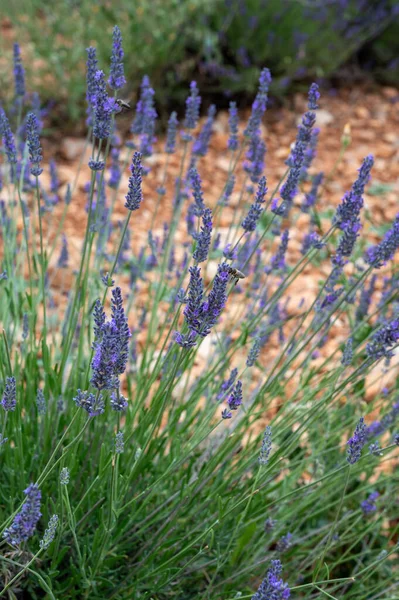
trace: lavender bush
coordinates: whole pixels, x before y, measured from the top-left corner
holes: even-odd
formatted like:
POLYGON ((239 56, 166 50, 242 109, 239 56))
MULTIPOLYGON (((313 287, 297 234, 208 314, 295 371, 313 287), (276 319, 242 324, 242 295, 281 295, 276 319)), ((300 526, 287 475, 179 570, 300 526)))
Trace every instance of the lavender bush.
MULTIPOLYGON (((84 60, 80 48, 97 40, 98 54, 102 65, 110 59, 117 65, 122 47, 117 44, 112 53, 107 42, 115 21, 119 22, 124 39, 124 73, 115 72, 114 79, 109 81, 112 90, 119 77, 126 78, 125 97, 134 97, 144 73, 150 74, 154 85, 164 93, 157 95, 157 104, 164 117, 172 103, 182 105, 186 87, 192 78, 200 78, 202 89, 221 95, 241 94, 246 96, 256 90, 259 71, 266 63, 273 72, 272 90, 275 95, 281 95, 309 80, 328 78, 348 63, 357 70, 360 65, 386 81, 398 82, 398 4, 393 0, 234 0, 163 0, 135 3, 124 0, 113 3, 111 11, 101 1, 94 10, 91 0, 62 0, 55 5, 36 0, 14 0, 7 8, 6 14, 11 21, 16 40, 25 40, 24 54, 26 65, 45 103, 57 101, 57 110, 52 112, 52 118, 56 123, 60 114, 69 116, 74 125, 84 110, 84 60)), ((10 87, 9 72, 0 69, 5 95, 10 87)), ((4 36, 4 48, 0 38, 0 49, 13 55, 7 44, 8 36, 4 36)), ((348 79, 347 86, 353 86, 353 79, 348 79)))
POLYGON ((196 83, 191 84, 184 115, 171 114, 166 140, 164 174, 148 194, 157 115, 154 92, 147 76, 143 81, 129 136, 124 142, 118 132, 119 90, 124 86, 123 39, 115 26, 110 67, 97 61, 95 47, 87 50, 87 145, 91 156, 66 186, 61 189, 56 166, 42 150, 43 115, 37 98, 31 107, 18 47, 15 52, 15 100, 9 111, 0 110, 2 146, 0 222, 3 242, 1 257, 1 466, 1 597, 157 599, 188 598, 251 598, 258 600, 319 597, 360 599, 397 598, 397 476, 392 472, 398 457, 396 355, 399 337, 397 249, 399 245, 397 218, 380 241, 368 241, 368 230, 362 232, 364 195, 372 173, 373 156, 366 156, 329 225, 317 214, 323 176, 311 169, 317 141, 315 118, 321 100, 317 85, 310 86, 309 101, 279 185, 268 191, 262 125, 272 75, 263 68, 248 124, 240 127, 234 102, 230 108, 230 138, 224 153, 230 165, 216 202, 206 197, 202 164, 211 140, 215 109, 199 124, 201 97, 196 83), (73 252, 65 223, 77 206, 77 182, 80 171, 88 174, 85 235, 78 253, 73 252), (315 297, 291 298, 292 284, 303 281, 307 265, 326 273, 315 297), (296 232, 302 240, 302 252, 291 252, 290 243, 296 232), (125 214, 119 223, 114 210, 125 214))

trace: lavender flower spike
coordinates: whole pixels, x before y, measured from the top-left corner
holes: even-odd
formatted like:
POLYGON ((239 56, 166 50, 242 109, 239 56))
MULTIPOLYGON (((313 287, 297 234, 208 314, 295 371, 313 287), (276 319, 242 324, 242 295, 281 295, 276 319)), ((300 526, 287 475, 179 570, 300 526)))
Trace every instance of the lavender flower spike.
POLYGON ((31 174, 37 177, 44 171, 40 168, 40 164, 43 158, 42 155, 42 151, 39 138, 37 117, 34 113, 30 113, 27 115, 26 128, 27 141, 29 152, 29 156, 31 164, 31 174))
POLYGON ((168 123, 167 135, 165 149, 166 154, 172 154, 175 152, 176 144, 176 138, 178 123, 177 114, 174 110, 170 116, 168 123))
POLYGON ((20 512, 15 517, 10 527, 5 530, 3 536, 12 545, 16 546, 29 539, 34 533, 37 523, 41 516, 40 510, 41 498, 41 493, 37 485, 31 484, 23 491, 27 497, 20 512))
POLYGON ((284 583, 283 579, 279 578, 282 571, 282 566, 280 560, 272 560, 270 569, 268 571, 265 578, 260 585, 257 592, 252 596, 252 600, 287 600, 290 596, 290 591, 287 583, 284 583))
POLYGON ((186 129, 195 129, 197 125, 199 117, 199 111, 201 103, 201 98, 199 94, 196 82, 192 81, 190 85, 190 95, 186 101, 186 109, 184 125, 186 129))
POLYGON ((135 152, 132 160, 131 169, 132 174, 129 178, 129 191, 125 198, 126 198, 125 207, 126 208, 132 211, 134 210, 138 210, 143 199, 142 190, 142 176, 143 170, 141 162, 141 155, 139 152, 135 152))
POLYGON ((106 85, 104 73, 102 70, 97 70, 94 77, 95 87, 94 118, 93 135, 99 139, 105 139, 109 137, 111 132, 111 121, 112 113, 115 107, 112 101, 108 96, 106 89, 106 85))
POLYGON ((47 549, 54 539, 58 525, 59 520, 58 515, 54 514, 50 519, 42 539, 40 542, 40 547, 42 550, 47 549))
POLYGON ((228 120, 230 132, 230 136, 228 142, 228 149, 232 151, 237 150, 238 146, 238 126, 239 120, 236 102, 230 102, 229 109, 229 120, 228 120))
POLYGON ((3 397, 1 401, 1 405, 2 405, 5 411, 14 411, 16 407, 16 381, 14 377, 7 377, 6 380, 5 391, 4 389, 3 397))
POLYGON ((76 395, 73 400, 78 408, 82 408, 84 410, 88 413, 90 417, 93 417, 103 413, 104 411, 104 402, 101 394, 97 397, 87 391, 83 391, 78 388, 76 395))
POLYGON ((124 52, 122 46, 122 37, 121 32, 118 26, 115 26, 113 30, 113 45, 111 59, 111 63, 110 76, 108 80, 108 84, 111 89, 116 90, 120 89, 126 84, 126 80, 124 74, 123 60, 124 56, 124 52))
POLYGON ((184 312, 185 319, 188 326, 191 330, 197 333, 199 332, 203 302, 203 296, 204 292, 202 279, 200 275, 201 271, 197 265, 189 268, 190 275, 188 299, 184 312))
POLYGON ((392 259, 399 246, 399 214, 396 216, 392 226, 386 233, 382 241, 378 244, 371 247, 366 251, 365 260, 371 266, 378 269, 385 265, 388 261, 392 259))
POLYGON ((208 256, 211 241, 212 227, 212 211, 208 208, 206 208, 202 216, 202 222, 201 231, 198 237, 197 242, 197 246, 193 254, 194 261, 198 264, 198 263, 206 261, 208 256))
POLYGON ((242 393, 242 381, 238 380, 230 396, 229 397, 227 402, 229 406, 230 410, 237 410, 238 408, 242 403, 243 394, 242 393))
POLYGON ((86 48, 87 56, 87 60, 86 67, 87 65, 86 86, 86 98, 89 105, 92 106, 95 104, 96 98, 97 86, 96 79, 97 67, 98 61, 96 55, 96 48, 92 47, 86 48))
POLYGON ((0 134, 2 137, 3 143, 9 164, 14 165, 17 161, 17 153, 13 135, 10 127, 8 119, 4 111, 0 105, 0 134))
POLYGON ((252 137, 253 135, 258 133, 260 126, 262 117, 266 109, 268 97, 268 92, 271 81, 270 71, 265 67, 261 72, 259 80, 259 87, 258 92, 252 106, 252 110, 247 127, 244 132, 244 137, 252 137))
POLYGON ((20 52, 20 48, 18 43, 14 43, 13 49, 14 63, 14 73, 15 91, 15 95, 20 98, 23 98, 25 94, 25 73, 21 58, 20 52))
POLYGON ((255 230, 260 217, 264 209, 263 204, 265 200, 265 196, 267 192, 266 178, 262 177, 259 181, 258 187, 255 199, 255 202, 251 206, 247 215, 242 222, 242 226, 245 231, 250 232, 255 230))
POLYGON ((367 428, 364 422, 364 418, 362 416, 356 426, 354 434, 347 443, 348 444, 347 453, 347 460, 349 464, 355 464, 359 460, 361 456, 361 452, 367 440, 366 433, 367 428))
POLYGON ((369 358, 373 360, 378 360, 383 357, 387 359, 391 358, 393 355, 393 349, 399 340, 399 318, 395 318, 383 326, 373 334, 371 342, 368 343, 366 347, 366 351, 369 358))

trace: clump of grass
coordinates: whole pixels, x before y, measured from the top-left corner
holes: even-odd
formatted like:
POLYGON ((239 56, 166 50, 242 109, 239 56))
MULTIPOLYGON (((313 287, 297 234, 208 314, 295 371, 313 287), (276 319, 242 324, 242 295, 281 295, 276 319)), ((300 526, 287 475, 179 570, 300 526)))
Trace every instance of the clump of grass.
POLYGON ((209 207, 201 176, 201 160, 208 150, 215 113, 213 108, 201 128, 198 123, 201 100, 196 84, 191 84, 183 126, 171 115, 166 142, 164 172, 154 198, 147 193, 157 114, 150 79, 144 78, 128 141, 118 137, 119 93, 124 81, 122 40, 115 27, 110 77, 98 68, 95 48, 88 50, 87 77, 89 168, 87 225, 77 261, 73 260, 64 224, 75 207, 77 176, 62 194, 54 162, 49 185, 44 185, 40 106, 28 107, 23 67, 15 50, 16 95, 9 118, 0 111, 3 146, 1 228, 3 238, 1 286, 1 452, 2 594, 55 598, 235 598, 342 597, 354 599, 395 597, 394 560, 397 556, 397 479, 392 470, 398 455, 395 422, 398 415, 395 351, 399 338, 397 311, 398 272, 393 257, 399 245, 398 219, 389 227, 380 243, 369 244, 362 226, 363 197, 374 161, 367 155, 327 228, 317 214, 323 176, 310 173, 319 135, 314 125, 320 95, 315 84, 283 177, 273 191, 267 191, 264 142, 260 127, 267 104, 270 72, 263 69, 249 121, 241 134, 234 104, 230 115, 231 136, 224 154, 231 159, 224 187, 209 207), (314 298, 305 292, 299 303, 290 298, 291 284, 303 281, 308 264, 329 269, 314 298), (309 215, 300 253, 290 252, 290 242, 301 212, 309 215), (148 226, 146 243, 138 248, 137 237, 148 226), (151 213, 144 227, 142 212, 147 203, 151 213), (113 212, 124 210, 124 221, 118 225, 113 212), (220 227, 225 212, 230 216, 230 227, 220 227))

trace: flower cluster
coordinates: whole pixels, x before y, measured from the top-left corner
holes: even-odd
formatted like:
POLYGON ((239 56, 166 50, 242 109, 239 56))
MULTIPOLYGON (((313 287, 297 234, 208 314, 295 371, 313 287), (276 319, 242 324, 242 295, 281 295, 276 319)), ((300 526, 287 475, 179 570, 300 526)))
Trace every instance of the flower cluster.
POLYGON ((29 539, 34 533, 37 523, 41 516, 40 508, 41 504, 41 493, 37 485, 31 483, 24 491, 26 498, 21 510, 15 517, 10 527, 4 530, 4 538, 11 544, 16 546, 29 539))
POLYGON ((94 344, 94 355, 92 363, 93 374, 91 379, 91 383, 97 390, 114 389, 119 388, 119 376, 125 372, 128 355, 128 346, 131 335, 127 322, 123 306, 121 289, 117 287, 112 290, 111 307, 112 318, 107 322, 103 311, 97 303, 94 319, 94 332, 96 338, 94 344))
POLYGON ((282 566, 280 560, 272 560, 270 569, 268 571, 265 578, 260 585, 256 593, 252 596, 252 600, 287 600, 290 596, 290 591, 287 583, 284 583, 283 579, 280 577, 282 570, 282 566))

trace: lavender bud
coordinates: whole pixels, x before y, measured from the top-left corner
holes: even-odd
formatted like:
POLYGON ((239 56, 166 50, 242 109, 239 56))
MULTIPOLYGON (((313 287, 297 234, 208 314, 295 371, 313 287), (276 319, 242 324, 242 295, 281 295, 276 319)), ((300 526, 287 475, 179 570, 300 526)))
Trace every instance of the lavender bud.
POLYGON ((60 484, 62 485, 66 485, 69 483, 70 479, 70 473, 68 468, 67 467, 63 467, 60 473, 60 484))
POLYGON ((36 115, 32 113, 27 114, 26 128, 27 142, 29 150, 29 156, 31 164, 31 168, 30 170, 31 174, 37 177, 42 173, 43 169, 40 168, 40 164, 43 159, 38 130, 38 124, 36 115))
POLYGON ((236 102, 230 102, 229 109, 229 119, 228 124, 229 122, 230 136, 228 142, 228 149, 232 151, 237 150, 238 146, 238 128, 239 120, 236 102))
POLYGON ((141 155, 139 152, 135 152, 133 158, 131 166, 131 172, 132 174, 129 178, 129 191, 125 198, 126 198, 125 207, 126 208, 132 211, 134 210, 138 210, 143 199, 142 190, 142 172, 141 155))
POLYGON ((14 377, 6 377, 6 383, 1 403, 5 411, 15 411, 16 405, 16 381, 14 377))
POLYGON ((105 409, 103 399, 101 394, 97 397, 87 391, 83 391, 78 388, 77 393, 73 400, 78 408, 82 408, 84 410, 88 413, 90 417, 98 416, 98 415, 103 413, 105 409))
POLYGON ((50 519, 42 540, 40 542, 40 547, 43 551, 43 549, 47 549, 52 542, 54 540, 59 520, 58 516, 55 513, 50 519))
POLYGON ((20 48, 18 43, 14 43, 13 49, 14 67, 14 73, 15 93, 16 97, 23 98, 25 95, 25 71, 23 66, 21 57, 20 52, 20 48))
POLYGON ((124 52, 122 46, 122 36, 119 27, 115 26, 113 30, 113 45, 112 50, 111 61, 110 76, 108 80, 108 84, 111 89, 116 90, 120 89, 126 84, 126 80, 124 74, 124 68, 123 64, 124 52))
POLYGON ((178 124, 177 114, 175 111, 171 113, 168 123, 167 135, 165 149, 166 154, 174 154, 176 147, 176 139, 178 124))
POLYGON ((355 464, 359 460, 361 456, 361 452, 366 442, 366 426, 364 422, 364 418, 361 417, 355 429, 354 435, 351 437, 347 443, 348 446, 347 451, 347 460, 349 464, 355 464))
POLYGON ((199 117, 199 111, 201 103, 201 98, 199 94, 196 82, 192 81, 190 85, 190 95, 186 101, 186 109, 184 125, 185 129, 195 129, 197 125, 199 117))

